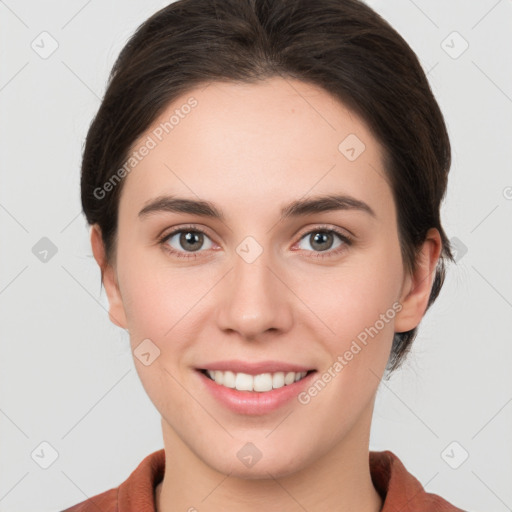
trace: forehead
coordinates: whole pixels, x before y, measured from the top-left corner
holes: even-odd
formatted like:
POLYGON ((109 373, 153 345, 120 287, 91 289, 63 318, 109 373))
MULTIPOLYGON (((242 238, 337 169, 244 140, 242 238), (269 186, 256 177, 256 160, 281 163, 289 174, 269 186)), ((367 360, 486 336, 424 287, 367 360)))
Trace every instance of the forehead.
POLYGON ((293 79, 274 78, 253 84, 225 82, 215 82, 193 89, 172 102, 132 146, 134 152, 147 148, 127 176, 120 201, 141 206, 149 199, 168 193, 210 200, 239 209, 256 204, 281 205, 286 198, 297 199, 306 195, 346 193, 371 204, 375 210, 390 208, 392 199, 382 162, 382 148, 363 121, 340 102, 321 88, 293 79))

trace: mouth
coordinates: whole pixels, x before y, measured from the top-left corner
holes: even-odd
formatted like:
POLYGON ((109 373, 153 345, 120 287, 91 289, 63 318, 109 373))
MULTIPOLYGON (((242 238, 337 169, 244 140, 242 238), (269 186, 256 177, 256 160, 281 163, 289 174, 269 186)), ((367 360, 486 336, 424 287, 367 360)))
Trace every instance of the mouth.
POLYGON ((259 393, 266 392, 285 387, 300 381, 316 371, 317 370, 311 370, 299 372, 289 371, 280 371, 269 373, 251 374, 240 372, 226 371, 203 369, 197 369, 209 379, 221 386, 239 391, 246 391, 259 393))

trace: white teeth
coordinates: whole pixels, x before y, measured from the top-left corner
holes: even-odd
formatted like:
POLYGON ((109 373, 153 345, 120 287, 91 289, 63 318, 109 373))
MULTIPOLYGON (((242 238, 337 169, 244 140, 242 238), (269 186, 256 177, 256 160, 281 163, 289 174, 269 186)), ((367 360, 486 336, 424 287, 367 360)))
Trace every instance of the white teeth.
POLYGON ((253 387, 254 391, 261 392, 269 391, 273 389, 273 379, 271 373, 267 373, 263 374, 260 374, 253 377, 253 387))
POLYGON ((231 388, 235 388, 240 391, 249 391, 264 392, 280 388, 298 381, 306 376, 307 372, 286 372, 266 373, 255 375, 251 375, 243 373, 234 373, 230 371, 225 372, 217 370, 213 371, 207 369, 206 373, 218 384, 231 388))
POLYGON ((279 388, 284 386, 285 384, 284 372, 277 372, 273 374, 272 383, 272 387, 275 388, 279 388))
POLYGON ((285 385, 289 385, 293 383, 295 380, 295 373, 293 372, 288 372, 285 376, 284 381, 285 385))
MULTIPOLYGON (((218 372, 220 373, 224 373, 222 385, 223 385, 230 388, 235 388, 236 380, 236 376, 234 373, 230 371, 225 371, 227 372, 218 372)), ((218 382, 215 378, 216 382, 218 382)))
POLYGON ((248 391, 252 391, 253 389, 253 380, 252 376, 247 374, 241 373, 237 373, 236 376, 235 387, 237 390, 244 391, 244 390, 248 391))

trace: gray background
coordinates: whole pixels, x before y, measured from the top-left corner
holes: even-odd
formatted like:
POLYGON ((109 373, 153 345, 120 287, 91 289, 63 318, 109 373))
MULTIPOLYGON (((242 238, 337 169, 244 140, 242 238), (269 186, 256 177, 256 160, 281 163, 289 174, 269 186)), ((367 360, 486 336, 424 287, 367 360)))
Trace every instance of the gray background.
MULTIPOLYGON (((168 2, 123 0, 23 1, 1 0, 0 130, 1 158, 0 217, 2 243, 0 273, 0 512, 57 511, 122 483, 146 455, 163 446, 159 416, 143 390, 135 370, 126 333, 109 322, 105 295, 100 290, 100 274, 90 250, 87 227, 79 203, 79 170, 82 145, 89 124, 98 107, 113 60, 137 25, 168 2), (41 259, 48 244, 47 237, 58 251, 41 259), (49 443, 59 456, 50 466, 52 449, 41 442, 49 443)), ((512 273, 509 266, 512 259, 512 60, 512 1, 375 0, 368 2, 400 32, 418 54, 447 121, 453 147, 453 164, 442 214, 447 236, 458 238, 458 264, 450 266, 441 296, 427 313, 406 366, 379 388, 370 449, 393 451, 430 492, 437 493, 464 510, 494 512, 512 511, 512 273)))

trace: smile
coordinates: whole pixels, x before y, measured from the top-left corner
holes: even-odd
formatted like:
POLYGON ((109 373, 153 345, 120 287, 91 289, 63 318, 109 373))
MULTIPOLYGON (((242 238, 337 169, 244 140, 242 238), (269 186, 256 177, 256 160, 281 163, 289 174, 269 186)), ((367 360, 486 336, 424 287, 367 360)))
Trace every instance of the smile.
POLYGON ((255 375, 240 372, 236 373, 231 371, 207 370, 202 370, 202 372, 208 377, 216 383, 222 386, 240 391, 266 392, 292 384, 301 380, 313 371, 295 372, 285 372, 263 373, 255 375))

